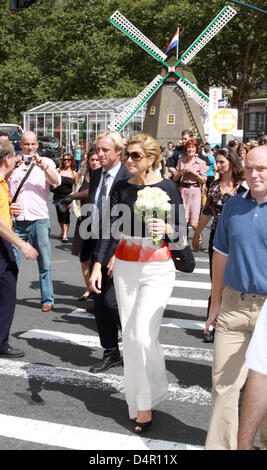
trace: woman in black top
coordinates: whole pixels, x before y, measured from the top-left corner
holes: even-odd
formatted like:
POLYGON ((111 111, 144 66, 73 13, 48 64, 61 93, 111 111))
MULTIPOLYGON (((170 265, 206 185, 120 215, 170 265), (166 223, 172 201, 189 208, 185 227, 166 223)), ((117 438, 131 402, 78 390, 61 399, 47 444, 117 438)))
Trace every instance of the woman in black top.
MULTIPOLYGON (((91 146, 88 152, 84 166, 78 171, 78 182, 77 186, 74 191, 79 193, 89 188, 90 180, 90 175, 91 171, 96 169, 100 167, 99 159, 97 154, 97 150, 95 146, 91 146)), ((87 198, 82 200, 74 200, 74 213, 77 217, 73 240, 72 245, 72 255, 80 257, 80 253, 82 242, 82 240, 79 232, 81 223, 85 217, 81 216, 81 207, 83 204, 87 204, 87 198)), ((89 277, 90 277, 89 261, 81 262, 81 267, 86 287, 85 291, 83 293, 79 298, 80 302, 86 300, 90 295, 89 277)))
POLYGON ((122 328, 125 387, 130 419, 134 421, 134 431, 138 433, 146 431, 152 423, 152 407, 167 397, 168 389, 163 351, 159 341, 159 331, 164 310, 173 288, 175 277, 175 270, 168 243, 179 231, 179 206, 182 201, 177 185, 172 181, 163 179, 154 172, 160 161, 160 147, 150 135, 142 134, 128 139, 125 156, 127 168, 133 176, 128 180, 121 180, 114 187, 111 194, 111 237, 100 240, 93 255, 94 265, 90 283, 92 290, 97 293, 101 292, 101 268, 115 252, 115 262, 113 256, 108 264, 111 276, 114 268, 114 282, 122 328), (133 208, 142 189, 148 188, 158 191, 158 202, 162 196, 168 196, 172 205, 174 220, 172 225, 164 216, 160 218, 150 217, 145 224, 133 208), (156 235, 161 241, 152 241, 156 235))
MULTIPOLYGON (((200 240, 199 236, 209 221, 213 218, 210 232, 208 252, 209 250, 210 279, 212 279, 213 240, 220 215, 225 204, 229 198, 242 191, 242 187, 241 187, 244 175, 244 169, 236 153, 230 149, 223 148, 218 151, 216 155, 216 160, 217 170, 219 174, 219 179, 215 180, 210 186, 207 197, 207 201, 200 217, 197 229, 194 234, 192 241, 192 247, 196 252, 200 246, 200 240)), ((204 333, 204 342, 213 342, 214 338, 214 329, 210 335, 204 333)), ((209 300, 207 314, 207 318, 209 313, 210 297, 209 300)))
POLYGON ((68 242, 68 233, 70 222, 70 213, 69 208, 67 204, 61 203, 62 200, 72 192, 73 185, 78 183, 78 178, 77 173, 75 170, 75 163, 73 155, 67 153, 63 155, 63 158, 58 171, 61 176, 62 181, 61 185, 57 187, 54 191, 53 203, 55 204, 56 208, 58 221, 61 229, 61 233, 58 237, 62 239, 63 244, 68 242))

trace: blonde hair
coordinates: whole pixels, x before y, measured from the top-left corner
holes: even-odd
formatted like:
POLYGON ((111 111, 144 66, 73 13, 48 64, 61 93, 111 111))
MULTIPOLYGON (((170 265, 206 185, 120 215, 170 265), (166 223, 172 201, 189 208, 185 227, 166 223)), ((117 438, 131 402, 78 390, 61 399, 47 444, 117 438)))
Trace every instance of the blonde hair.
POLYGON ((160 159, 161 151, 160 147, 158 143, 153 137, 148 134, 139 134, 132 137, 127 140, 127 147, 130 145, 135 144, 139 144, 144 152, 146 157, 150 156, 154 156, 154 161, 152 165, 153 170, 159 167, 160 165, 160 159))
POLYGON ((97 142, 101 139, 108 136, 113 140, 115 147, 116 150, 120 149, 122 151, 124 147, 123 141, 121 136, 118 132, 114 131, 106 131, 106 132, 97 136, 97 142))

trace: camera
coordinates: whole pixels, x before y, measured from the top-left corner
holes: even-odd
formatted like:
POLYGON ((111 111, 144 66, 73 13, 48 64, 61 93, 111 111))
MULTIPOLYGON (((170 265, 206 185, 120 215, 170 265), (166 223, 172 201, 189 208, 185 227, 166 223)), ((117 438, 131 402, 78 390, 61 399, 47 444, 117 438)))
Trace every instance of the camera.
POLYGON ((25 163, 29 163, 33 160, 33 156, 31 155, 25 155, 24 153, 23 158, 23 159, 25 163))

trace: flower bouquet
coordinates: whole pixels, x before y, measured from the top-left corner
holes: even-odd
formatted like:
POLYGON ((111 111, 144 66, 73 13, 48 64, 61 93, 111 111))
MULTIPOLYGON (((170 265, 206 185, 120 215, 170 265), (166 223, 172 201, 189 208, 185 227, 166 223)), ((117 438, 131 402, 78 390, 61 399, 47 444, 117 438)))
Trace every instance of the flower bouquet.
MULTIPOLYGON (((170 199, 167 193, 159 188, 147 186, 143 189, 137 192, 137 199, 134 205, 134 210, 135 214, 140 215, 145 223, 149 218, 158 218, 160 217, 165 219, 167 215, 171 210, 171 204, 168 202, 170 199)), ((159 245, 161 242, 160 238, 156 235, 153 235, 153 245, 159 245)))

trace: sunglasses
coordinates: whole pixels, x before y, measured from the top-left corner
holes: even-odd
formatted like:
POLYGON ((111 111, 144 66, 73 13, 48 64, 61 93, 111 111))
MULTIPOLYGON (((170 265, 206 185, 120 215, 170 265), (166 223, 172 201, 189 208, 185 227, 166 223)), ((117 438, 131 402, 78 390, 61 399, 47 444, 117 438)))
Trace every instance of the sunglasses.
POLYGON ((71 161, 71 159, 63 159, 64 163, 66 161, 71 161))
POLYGON ((144 158, 146 158, 145 156, 141 156, 143 155, 138 153, 139 152, 134 152, 130 153, 126 151, 125 153, 125 157, 127 161, 130 157, 131 159, 131 160, 135 162, 140 161, 144 158))

